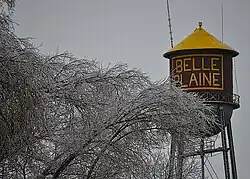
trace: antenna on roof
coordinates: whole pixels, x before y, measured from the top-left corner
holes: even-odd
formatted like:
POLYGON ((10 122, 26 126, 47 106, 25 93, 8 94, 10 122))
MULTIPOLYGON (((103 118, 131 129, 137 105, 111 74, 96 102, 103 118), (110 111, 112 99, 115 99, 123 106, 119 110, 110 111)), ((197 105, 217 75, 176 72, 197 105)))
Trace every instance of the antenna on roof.
MULTIPOLYGON (((221 39, 223 43, 224 41, 224 14, 223 3, 221 6, 221 39)), ((233 62, 233 68, 234 76, 236 91, 237 94, 239 94, 239 89, 237 77, 236 66, 236 61, 234 57, 233 62)))
POLYGON ((172 49, 174 45, 173 44, 173 35, 171 22, 170 9, 169 1, 167 0, 166 1, 166 7, 168 18, 169 31, 170 37, 170 41, 171 47, 172 49))
POLYGON ((223 13, 224 15, 223 9, 223 5, 222 3, 221 10, 221 37, 223 39, 221 39, 223 43, 224 39, 224 20, 223 13))

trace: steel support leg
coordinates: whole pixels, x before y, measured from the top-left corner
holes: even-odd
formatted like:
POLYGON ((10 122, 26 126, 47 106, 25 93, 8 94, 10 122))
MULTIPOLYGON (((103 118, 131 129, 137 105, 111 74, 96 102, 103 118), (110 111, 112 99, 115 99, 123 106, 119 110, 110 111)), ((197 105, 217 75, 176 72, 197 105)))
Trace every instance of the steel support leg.
POLYGON ((205 169, 204 171, 205 167, 204 169, 205 165, 205 162, 204 157, 205 159, 204 148, 204 139, 201 139, 201 143, 200 147, 201 153, 201 170, 202 174, 201 172, 202 176, 201 174, 201 179, 205 179, 205 169))
POLYGON ((222 141, 223 155, 224 167, 225 175, 225 179, 230 179, 230 174, 229 165, 228 156, 226 136, 225 130, 225 126, 224 111, 222 106, 220 106, 219 111, 220 115, 219 115, 222 127, 221 136, 222 141))
POLYGON ((169 167, 169 171, 167 179, 173 179, 174 177, 173 173, 174 174, 175 159, 176 145, 176 137, 173 133, 171 136, 171 141, 170 156, 170 160, 169 158, 170 162, 169 167))
POLYGON ((175 178, 179 179, 182 179, 183 165, 183 156, 184 148, 183 135, 179 134, 181 135, 178 135, 179 140, 178 141, 178 148, 177 163, 177 177, 175 178))
POLYGON ((227 128, 228 137, 230 152, 231 165, 232 173, 232 177, 233 179, 237 179, 237 173, 236 164, 235 155, 234 148, 233 137, 232 133, 231 120, 230 120, 228 125, 227 128))

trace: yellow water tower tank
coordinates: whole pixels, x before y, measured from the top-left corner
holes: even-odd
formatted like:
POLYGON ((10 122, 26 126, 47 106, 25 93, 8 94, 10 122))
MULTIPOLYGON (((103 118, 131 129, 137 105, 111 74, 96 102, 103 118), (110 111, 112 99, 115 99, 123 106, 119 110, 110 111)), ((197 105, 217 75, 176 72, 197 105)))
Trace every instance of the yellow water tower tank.
MULTIPOLYGON (((203 28, 200 21, 198 27, 188 36, 184 40, 162 55, 170 60, 170 74, 173 80, 178 82, 185 91, 192 92, 197 92, 202 97, 206 99, 208 103, 212 104, 216 107, 223 106, 225 114, 226 125, 231 117, 233 110, 239 108, 239 96, 233 93, 233 57, 236 57, 239 53, 229 46, 217 39, 203 28)), ((213 126, 212 136, 220 132, 220 126, 213 126)))

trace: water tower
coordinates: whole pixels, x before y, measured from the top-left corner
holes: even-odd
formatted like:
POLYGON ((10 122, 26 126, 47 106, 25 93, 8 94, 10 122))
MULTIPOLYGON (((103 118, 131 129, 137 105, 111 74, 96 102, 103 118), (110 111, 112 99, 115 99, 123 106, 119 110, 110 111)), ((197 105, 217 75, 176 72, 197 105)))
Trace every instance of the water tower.
MULTIPOLYGON (((207 150, 203 147, 200 151, 189 154, 183 154, 179 157, 188 156, 201 155, 202 165, 202 178, 205 179, 204 168, 204 156, 209 153, 219 152, 223 152, 223 159, 225 175, 225 179, 231 179, 229 178, 237 179, 237 174, 234 148, 231 122, 231 118, 233 110, 239 108, 239 96, 234 94, 233 93, 233 58, 237 56, 239 53, 224 43, 220 41, 203 29, 201 21, 199 22, 199 26, 187 37, 180 43, 178 44, 163 55, 166 58, 170 59, 170 74, 173 80, 179 82, 184 91, 191 92, 197 92, 201 97, 205 98, 208 103, 213 105, 217 115, 217 125, 210 126, 210 132, 203 135, 206 137, 210 137, 219 133, 221 134, 221 146, 217 148, 207 150), (230 154, 230 162, 229 159, 229 152, 230 154)), ((179 176, 180 179, 183 177, 179 176)))

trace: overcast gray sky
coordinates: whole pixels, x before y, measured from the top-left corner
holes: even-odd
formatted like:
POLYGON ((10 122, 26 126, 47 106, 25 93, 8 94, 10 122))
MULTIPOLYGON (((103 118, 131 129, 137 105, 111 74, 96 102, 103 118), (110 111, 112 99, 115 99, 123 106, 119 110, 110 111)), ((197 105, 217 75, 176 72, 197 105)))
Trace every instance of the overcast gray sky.
MULTIPOLYGON (((44 44, 41 48, 42 52, 48 53, 55 52, 58 46, 60 52, 67 50, 78 57, 96 58, 105 64, 109 63, 123 62, 128 64, 130 68, 138 68, 149 74, 152 80, 159 80, 167 76, 169 68, 168 61, 162 57, 162 54, 169 49, 170 44, 165 4, 166 0, 52 0, 19 0, 16 8, 15 21, 21 25, 16 28, 17 35, 24 37, 30 36, 36 39, 34 41, 36 45, 44 44)), ((237 76, 241 98, 241 108, 235 111, 232 119, 238 172, 238 177, 244 179, 249 177, 250 156, 249 154, 250 142, 249 138, 250 134, 249 128, 250 124, 249 117, 250 111, 249 107, 250 97, 249 91, 250 85, 250 59, 249 55, 250 39, 250 0, 170 0, 173 30, 175 44, 181 41, 197 27, 198 21, 202 21, 205 29, 219 39, 221 39, 221 6, 223 3, 224 9, 224 41, 241 54, 236 58, 237 72, 237 76)), ((216 167, 218 172, 222 172, 222 167, 217 163, 216 167)))

